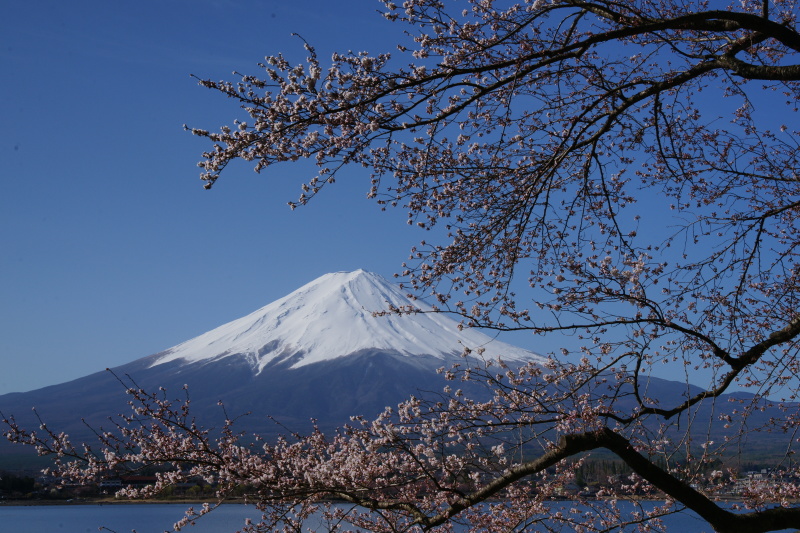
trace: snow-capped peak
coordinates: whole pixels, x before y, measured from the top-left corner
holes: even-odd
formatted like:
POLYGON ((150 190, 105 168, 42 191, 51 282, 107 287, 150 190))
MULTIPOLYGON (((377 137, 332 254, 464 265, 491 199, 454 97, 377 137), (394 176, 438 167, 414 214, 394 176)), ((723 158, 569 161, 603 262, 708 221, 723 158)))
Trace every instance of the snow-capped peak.
POLYGON ((373 312, 411 305, 423 310, 431 310, 425 303, 410 300, 398 287, 376 274, 358 270, 325 274, 288 295, 256 311, 167 350, 154 360, 153 366, 180 359, 190 363, 232 356, 245 357, 258 372, 271 362, 291 358, 293 368, 341 357, 363 350, 375 349, 397 352, 406 356, 432 355, 443 359, 461 353, 466 346, 472 349, 484 348, 483 357, 501 357, 506 360, 542 361, 540 357, 531 352, 497 341, 476 330, 459 330, 457 322, 439 313, 373 316, 373 312))

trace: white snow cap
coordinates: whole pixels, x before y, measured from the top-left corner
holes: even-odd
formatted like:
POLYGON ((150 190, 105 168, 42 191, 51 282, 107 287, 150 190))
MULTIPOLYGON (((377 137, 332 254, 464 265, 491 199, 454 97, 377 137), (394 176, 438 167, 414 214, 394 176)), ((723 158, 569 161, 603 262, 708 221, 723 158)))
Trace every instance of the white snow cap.
POLYGON ((460 354, 466 346, 474 350, 484 348, 483 358, 501 358, 508 361, 545 361, 541 356, 496 340, 476 330, 467 329, 459 330, 457 322, 439 313, 373 316, 373 312, 411 305, 424 311, 432 309, 420 300, 410 300, 398 287, 379 275, 361 270, 350 272, 339 272, 323 275, 286 296, 254 312, 162 352, 152 366, 180 359, 188 363, 200 362, 231 356, 245 357, 258 372, 274 360, 292 356, 293 368, 341 357, 366 349, 391 350, 406 356, 430 355, 444 359, 460 354))

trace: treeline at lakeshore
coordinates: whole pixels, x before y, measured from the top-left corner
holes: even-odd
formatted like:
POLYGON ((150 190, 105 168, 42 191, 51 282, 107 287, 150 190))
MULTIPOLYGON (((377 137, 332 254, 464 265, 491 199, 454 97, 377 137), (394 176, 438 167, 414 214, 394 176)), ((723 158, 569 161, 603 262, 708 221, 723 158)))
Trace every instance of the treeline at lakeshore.
POLYGON ((30 495, 35 491, 36 485, 36 479, 33 477, 2 471, 0 471, 0 499, 21 499, 30 495))
MULTIPOLYGON (((783 484, 800 482, 791 465, 777 465, 773 462, 745 461, 732 460, 728 462, 718 459, 700 465, 700 476, 691 483, 693 487, 708 494, 714 494, 720 497, 739 497, 744 493, 757 487, 766 488, 777 487, 783 484)), ((620 491, 626 486, 630 486, 634 476, 631 468, 621 460, 605 459, 591 459, 585 461, 576 469, 573 481, 562 488, 561 495, 567 497, 581 495, 590 497, 603 494, 605 488, 620 491)), ((665 470, 669 467, 665 462, 657 460, 653 463, 665 470)), ((642 488, 627 493, 644 495, 642 488)), ((671 465, 680 468, 682 464, 671 465)))
MULTIPOLYGON (((54 503, 71 501, 84 502, 113 500, 116 491, 126 486, 139 487, 155 483, 156 479, 155 473, 158 469, 146 468, 140 470, 135 474, 125 474, 110 477, 94 483, 80 485, 68 483, 61 479, 49 475, 30 476, 25 473, 0 471, 0 504, 7 502, 54 503)), ((197 480, 168 487, 157 496, 155 500, 178 500, 210 498, 216 494, 216 487, 198 478, 197 480)), ((233 498, 241 495, 233 493, 233 498)))
MULTIPOLYGON (((70 484, 61 479, 42 475, 33 478, 28 471, 14 472, 0 470, 0 502, 12 501, 36 503, 67 501, 113 501, 116 491, 126 486, 139 487, 155 483, 157 472, 164 468, 148 467, 132 472, 114 474, 90 484, 82 485, 70 484)), ((756 462, 725 464, 719 460, 702 466, 708 470, 709 483, 700 482, 696 488, 724 496, 736 496, 742 491, 757 485, 772 485, 800 480, 788 479, 785 470, 772 464, 756 462), (711 482, 713 471, 723 471, 726 481, 730 482, 725 493, 721 493, 711 482)), ((576 469, 574 478, 558 491, 559 496, 568 498, 581 495, 585 497, 602 496, 606 489, 619 489, 630 484, 632 471, 623 461, 611 459, 588 458, 576 469)), ((215 497, 217 485, 198 478, 168 487, 153 499, 165 501, 190 499, 194 500, 215 497)), ((249 491, 250 487, 242 485, 231 498, 243 498, 249 491)))

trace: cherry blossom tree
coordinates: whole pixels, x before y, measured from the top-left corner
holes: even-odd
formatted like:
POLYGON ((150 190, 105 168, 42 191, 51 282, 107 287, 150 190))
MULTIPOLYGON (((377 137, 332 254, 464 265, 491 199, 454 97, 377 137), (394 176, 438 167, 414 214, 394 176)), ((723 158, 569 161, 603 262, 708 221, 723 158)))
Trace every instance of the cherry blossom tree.
MULTIPOLYGON (((333 530, 420 531, 610 530, 620 524, 659 531, 663 515, 691 509, 717 531, 770 531, 800 526, 800 470, 792 458, 797 441, 800 313, 797 218, 800 214, 800 150, 797 127, 800 38, 795 0, 753 2, 517 0, 411 0, 383 3, 384 17, 406 27, 408 40, 389 53, 348 52, 324 62, 305 40, 306 62, 293 66, 281 55, 267 57, 259 73, 231 81, 200 80, 200 84, 241 102, 243 117, 218 131, 190 130, 213 143, 200 164, 209 189, 232 160, 244 159, 262 173, 281 163, 311 158, 319 167, 292 207, 304 205, 353 165, 367 168, 372 176, 366 192, 384 207, 406 209, 409 222, 432 232, 412 253, 400 276, 410 293, 435 299, 438 311, 458 315, 466 327, 530 331, 564 345, 544 366, 507 367, 501 360, 443 370, 451 385, 439 397, 411 399, 374 420, 358 419, 335 435, 296 435, 273 442, 248 443, 227 419, 219 436, 195 425, 185 404, 129 386, 134 412, 112 433, 99 433, 100 447, 76 447, 46 427, 32 434, 11 423, 10 437, 60 455, 59 472, 73 478, 92 477, 124 464, 172 464, 154 487, 125 492, 140 497, 196 475, 218 483, 220 499, 243 485, 265 515, 247 531, 296 530, 313 514, 333 530), (745 483, 717 464, 741 451, 753 434, 771 435, 782 449, 779 482, 745 483), (632 472, 624 479, 606 483, 598 494, 570 493, 568 503, 554 503, 592 454, 617 457, 632 472), (687 375, 685 395, 659 398, 654 383, 664 368, 687 375), (661 498, 663 505, 618 502, 642 495, 661 498), (717 501, 734 488, 741 505, 734 509, 717 501), (466 393, 469 384, 484 387, 482 396, 466 393)), ((180 526, 211 508, 190 512, 180 526)))

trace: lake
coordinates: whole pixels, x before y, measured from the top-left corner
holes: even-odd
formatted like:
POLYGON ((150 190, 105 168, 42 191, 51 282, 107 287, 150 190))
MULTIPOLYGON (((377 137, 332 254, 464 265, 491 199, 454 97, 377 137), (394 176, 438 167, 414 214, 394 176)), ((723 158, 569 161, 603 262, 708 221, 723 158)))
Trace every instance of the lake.
MULTIPOLYGON (((99 527, 103 526, 119 533, 129 533, 134 528, 140 533, 154 533, 172 529, 172 524, 181 518, 188 504, 111 504, 109 505, 68 505, 18 506, 0 505, 0 533, 96 533, 99 527)), ((222 506, 198 521, 196 526, 182 530, 193 533, 232 533, 244 525, 244 518, 260 516, 253 506, 230 504, 222 506)))
MULTIPOLYGON (((0 506, 0 533, 80 533, 97 532, 100 526, 122 533, 128 533, 135 529, 139 533, 159 533, 172 528, 172 524, 182 517, 187 504, 111 504, 105 505, 0 506)), ((255 507, 241 504, 226 504, 199 520, 196 526, 184 528, 187 533, 232 533, 244 526, 245 517, 256 518, 260 516, 255 507)), ((688 513, 667 517, 668 530, 683 533, 712 533, 712 529, 694 515, 688 513)))

